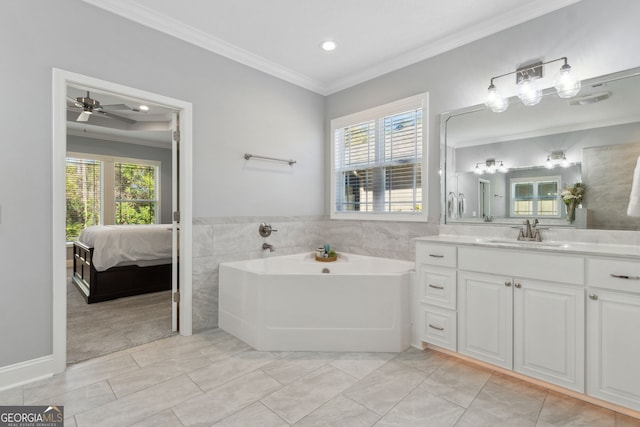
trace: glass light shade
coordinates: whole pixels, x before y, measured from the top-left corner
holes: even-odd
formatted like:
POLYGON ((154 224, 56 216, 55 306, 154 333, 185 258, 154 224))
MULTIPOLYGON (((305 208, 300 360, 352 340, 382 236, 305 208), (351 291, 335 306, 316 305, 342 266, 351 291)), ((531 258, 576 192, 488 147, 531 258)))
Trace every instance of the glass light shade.
POLYGON ((508 170, 509 169, 504 166, 503 162, 500 162, 500 164, 498 168, 498 172, 502 173, 506 173, 508 170))
POLYGON ((554 86, 556 90, 559 97, 564 98, 569 98, 577 95, 581 88, 581 83, 572 72, 571 67, 567 64, 562 66, 558 75, 554 81, 554 86))
POLYGON ((545 167, 549 169, 552 169, 554 166, 553 162, 551 160, 550 156, 547 156, 546 162, 545 163, 545 167))
POLYGON ((538 87, 536 79, 524 78, 518 85, 518 97, 524 104, 528 106, 532 106, 537 104, 541 101, 542 97, 542 91, 538 87))
POLYGON ((500 95, 493 84, 491 84, 488 89, 487 98, 486 96, 485 105, 487 106, 494 112, 502 112, 506 110, 509 105, 509 101, 505 98, 500 95))
POLYGON ((480 168, 479 165, 476 165, 475 170, 474 168, 474 173, 478 175, 482 175, 484 173, 483 169, 480 168))

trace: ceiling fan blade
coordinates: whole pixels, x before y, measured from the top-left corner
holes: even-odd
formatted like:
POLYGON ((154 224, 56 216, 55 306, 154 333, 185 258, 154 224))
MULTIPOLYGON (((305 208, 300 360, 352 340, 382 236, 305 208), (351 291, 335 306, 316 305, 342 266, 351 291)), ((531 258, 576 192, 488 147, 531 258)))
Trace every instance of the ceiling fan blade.
POLYGON ((91 113, 86 111, 82 111, 79 115, 76 121, 81 122, 86 122, 88 121, 91 114, 91 113))
POLYGON ((67 96, 67 105, 70 106, 74 106, 80 108, 84 107, 83 106, 82 103, 78 102, 76 99, 69 96, 67 96))
POLYGON ((102 105, 101 108, 105 110, 128 110, 132 111, 134 109, 125 104, 110 104, 108 105, 102 105))
MULTIPOLYGON (((105 111, 104 112, 101 108, 100 110, 97 110, 101 115, 117 120, 130 124, 132 124, 136 123, 136 121, 116 114, 105 111)), ((95 109, 94 112, 96 111, 95 109)))

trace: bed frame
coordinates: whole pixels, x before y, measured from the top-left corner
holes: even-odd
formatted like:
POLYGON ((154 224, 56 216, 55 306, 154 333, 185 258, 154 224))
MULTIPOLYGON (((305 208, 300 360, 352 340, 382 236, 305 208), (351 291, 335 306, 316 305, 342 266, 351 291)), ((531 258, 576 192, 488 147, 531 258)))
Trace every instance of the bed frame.
POLYGON ((144 294, 172 289, 172 264, 165 264, 145 267, 133 266, 112 267, 104 271, 97 271, 92 263, 94 248, 89 247, 80 242, 74 242, 73 273, 72 281, 88 304, 129 296, 144 294))

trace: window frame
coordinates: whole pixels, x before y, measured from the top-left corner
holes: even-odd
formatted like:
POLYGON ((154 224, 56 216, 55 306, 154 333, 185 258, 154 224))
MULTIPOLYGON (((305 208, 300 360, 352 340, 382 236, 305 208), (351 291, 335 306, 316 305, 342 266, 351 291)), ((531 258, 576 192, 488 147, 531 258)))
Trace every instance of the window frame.
POLYGON ((329 173, 330 177, 330 219, 343 220, 401 221, 412 222, 426 222, 428 218, 428 156, 429 138, 428 91, 420 94, 333 119, 330 122, 330 140, 331 144, 329 173), (387 212, 337 211, 336 206, 337 189, 336 150, 336 131, 343 128, 401 113, 412 109, 422 109, 422 124, 421 128, 422 154, 419 160, 421 164, 421 188, 417 191, 421 191, 421 208, 419 212, 387 212))
POLYGON ((144 159, 94 154, 78 152, 67 152, 64 158, 73 158, 77 159, 98 161, 102 162, 102 169, 101 186, 102 190, 101 199, 101 225, 114 225, 116 221, 115 173, 115 163, 127 163, 155 167, 155 200, 156 204, 154 224, 162 223, 161 176, 161 161, 144 159), (114 197, 105 197, 106 194, 112 194, 114 197))
POLYGON ((561 175, 555 176, 525 177, 511 178, 509 181, 510 194, 509 207, 509 213, 511 218, 536 217, 556 219, 562 218, 562 206, 560 194, 562 188, 561 175), (558 215, 540 215, 538 207, 538 202, 545 199, 540 198, 538 192, 539 188, 539 184, 545 182, 557 182, 557 193, 556 197, 557 209, 558 215), (514 192, 515 185, 521 183, 530 183, 534 184, 532 202, 533 203, 532 208, 533 213, 529 214, 515 214, 515 204, 516 198, 514 197, 515 191, 514 192))

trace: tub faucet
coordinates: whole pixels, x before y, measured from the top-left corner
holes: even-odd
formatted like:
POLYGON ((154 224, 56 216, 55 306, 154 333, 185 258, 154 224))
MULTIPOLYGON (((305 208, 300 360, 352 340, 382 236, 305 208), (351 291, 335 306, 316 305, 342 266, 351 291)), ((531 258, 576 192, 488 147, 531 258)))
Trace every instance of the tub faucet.
POLYGON ((274 252, 276 250, 274 246, 265 242, 264 244, 263 242, 262 248, 263 250, 267 250, 267 248, 270 252, 274 252))

